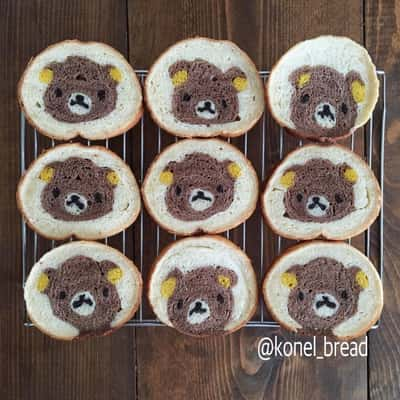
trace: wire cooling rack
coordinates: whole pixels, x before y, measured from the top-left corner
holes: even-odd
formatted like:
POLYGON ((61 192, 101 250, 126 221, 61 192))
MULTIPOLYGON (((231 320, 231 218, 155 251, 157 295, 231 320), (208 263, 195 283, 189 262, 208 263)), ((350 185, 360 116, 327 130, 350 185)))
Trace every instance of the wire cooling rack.
MULTIPOLYGON (((146 170, 155 156, 168 145, 179 140, 157 128, 146 111, 139 124, 129 132, 115 138, 94 142, 77 139, 81 143, 101 145, 112 150, 130 165, 139 183, 143 182, 146 170)), ((284 132, 270 117, 268 113, 264 113, 257 125, 243 136, 228 141, 237 146, 252 162, 263 185, 272 168, 290 151, 303 144, 303 140, 298 140, 284 132)), ((140 270, 146 284, 150 267, 155 258, 163 247, 176 239, 176 235, 172 235, 162 230, 149 216, 143 207, 140 216, 131 227, 117 235, 104 239, 104 243, 117 248, 133 260, 140 270)), ((225 233, 225 237, 235 242, 246 252, 252 260, 260 286, 265 273, 274 258, 295 242, 276 235, 265 225, 258 207, 253 216, 240 226, 225 233)), ((384 71, 378 70, 377 75, 380 82, 380 95, 378 103, 368 124, 342 143, 363 157, 376 174, 383 192, 386 103, 386 80, 384 71)), ((21 226, 22 270, 22 285, 25 285, 26 278, 31 268, 44 253, 66 241, 46 240, 33 232, 22 219, 21 226)), ((21 174, 41 152, 60 143, 43 136, 27 124, 23 114, 20 116, 20 158, 21 174)), ((359 249, 375 263, 381 279, 383 275, 383 251, 384 247, 383 226, 383 207, 379 218, 367 231, 348 242, 359 249)), ((138 327, 149 326, 161 326, 151 309, 145 292, 139 309, 133 318, 125 325, 138 327)), ((278 328, 279 324, 272 320, 265 307, 260 291, 258 308, 252 320, 246 324, 250 327, 278 328)), ((143 85, 147 70, 135 71, 143 85)), ((269 71, 260 71, 261 78, 266 81, 269 75, 269 71)), ((24 325, 33 326, 29 320, 25 310, 24 325)), ((379 322, 372 327, 378 328, 379 322)))

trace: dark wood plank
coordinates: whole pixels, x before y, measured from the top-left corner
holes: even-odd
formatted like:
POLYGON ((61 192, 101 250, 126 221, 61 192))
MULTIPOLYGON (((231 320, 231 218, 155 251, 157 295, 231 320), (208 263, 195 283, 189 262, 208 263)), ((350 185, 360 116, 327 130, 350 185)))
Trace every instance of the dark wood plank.
POLYGON ((30 57, 50 44, 68 38, 79 38, 83 40, 97 40, 106 42, 123 52, 127 52, 126 29, 126 4, 124 0, 28 1, 9 0, 0 2, 0 58, 2 77, 0 84, 0 136, 1 140, 0 153, 3 167, 1 177, 2 196, 0 202, 0 246, 2 258, 2 278, 0 282, 0 359, 1 366, 0 398, 5 399, 118 399, 136 398, 135 379, 135 329, 125 328, 110 337, 73 343, 64 343, 49 339, 35 329, 23 327, 23 297, 21 284, 20 221, 15 205, 15 189, 19 174, 19 112, 15 98, 17 81, 30 57))
POLYGON ((400 153, 400 112, 398 104, 400 93, 399 87, 400 67, 400 3, 395 1, 375 1, 367 0, 366 5, 366 45, 378 67, 385 69, 387 76, 387 124, 384 190, 385 224, 385 248, 384 294, 385 302, 383 315, 380 329, 369 334, 369 398, 375 400, 382 399, 396 399, 400 397, 400 347, 398 338, 400 334, 400 288, 399 284, 400 252, 398 241, 400 222, 399 210, 400 206, 399 187, 400 153))
MULTIPOLYGON (((262 336, 282 335, 267 329, 245 329, 228 337, 199 340, 185 337, 167 328, 155 329, 150 328, 137 330, 138 383, 138 394, 141 399, 162 399, 166 396, 177 399, 260 399, 264 398, 285 399, 365 399, 367 395, 367 360, 360 358, 348 359, 336 358, 321 360, 298 357, 261 362, 257 356, 257 343, 262 336)), ((136 0, 128 3, 130 40, 130 60, 135 67, 148 68, 161 52, 177 40, 196 35, 231 39, 248 52, 260 69, 270 68, 283 52, 298 41, 326 33, 346 35, 362 43, 363 37, 363 15, 362 2, 357 0, 344 2, 338 1, 256 1, 252 2, 211 0, 196 2, 187 0, 162 2, 145 0, 136 0)), ((267 115, 268 139, 266 145, 268 168, 278 160, 277 147, 278 129, 267 115)), ((276 244, 269 230, 265 228, 265 257, 266 269, 276 252, 276 244)), ((261 163, 260 138, 249 134, 249 157, 257 163, 261 163)), ((260 261, 259 244, 255 239, 248 241, 247 250, 257 265, 260 261)), ((248 237, 258 237, 259 211, 249 221, 248 237)), ((153 239, 152 222, 145 218, 145 230, 149 244, 153 239)), ((155 153, 156 137, 153 132, 146 132, 146 141, 155 153)), ((287 135, 285 141, 285 150, 296 147, 297 141, 287 135)), ((356 149, 363 151, 364 137, 361 131, 356 138, 356 149)), ((144 262, 149 263, 154 255, 154 249, 147 249, 144 262)), ((241 229, 232 236, 241 245, 241 229)), ((359 247, 363 248, 365 238, 361 237, 354 243, 359 247)), ((243 149, 243 139, 236 139, 233 143, 243 149)))

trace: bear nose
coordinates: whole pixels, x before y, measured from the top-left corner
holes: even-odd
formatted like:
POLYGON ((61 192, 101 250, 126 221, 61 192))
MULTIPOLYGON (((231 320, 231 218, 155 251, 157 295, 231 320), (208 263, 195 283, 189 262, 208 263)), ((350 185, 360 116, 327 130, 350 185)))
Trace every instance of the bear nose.
POLYGON ((83 95, 79 94, 77 96, 76 94, 76 99, 78 102, 82 102, 84 99, 83 95))
POLYGON ((318 196, 313 196, 312 199, 313 203, 318 203, 320 199, 320 197, 318 196))
POLYGON ((205 103, 205 107, 210 108, 211 106, 211 102, 210 101, 206 101, 205 103))
POLYGON ((330 113, 330 106, 328 104, 324 104, 323 107, 323 112, 326 114, 330 113))

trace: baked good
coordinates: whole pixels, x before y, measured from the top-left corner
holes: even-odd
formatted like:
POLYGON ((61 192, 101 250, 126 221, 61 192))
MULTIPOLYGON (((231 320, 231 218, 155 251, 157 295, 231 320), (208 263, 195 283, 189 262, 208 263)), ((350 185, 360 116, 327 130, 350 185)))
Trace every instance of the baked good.
POLYGON ((263 85, 255 66, 248 56, 233 42, 197 37, 178 42, 166 50, 155 62, 149 72, 145 82, 145 100, 153 118, 157 124, 165 130, 177 136, 186 137, 210 137, 220 135, 230 137, 241 135, 251 128, 261 116, 264 108, 263 85))
POLYGON ((262 196, 262 208, 265 219, 275 233, 291 239, 304 240, 316 238, 320 236, 334 240, 343 240, 359 234, 369 227, 374 221, 379 213, 381 205, 381 191, 373 172, 360 157, 345 147, 334 145, 327 146, 317 145, 308 145, 290 152, 274 171, 267 184, 262 196))
POLYGON ((238 225, 248 218, 254 211, 258 197, 258 178, 249 160, 235 147, 222 140, 214 139, 186 139, 169 146, 154 160, 148 170, 142 187, 143 201, 150 215, 166 230, 181 235, 189 235, 197 232, 218 233, 232 228, 238 225))
POLYGON ((33 324, 44 333, 58 339, 69 340, 90 336, 106 335, 116 330, 133 317, 141 301, 142 285, 142 278, 137 268, 130 260, 117 250, 102 244, 94 242, 79 241, 81 242, 71 242, 55 248, 44 255, 32 268, 26 282, 24 293, 28 315, 33 324))
POLYGON ((267 306, 272 316, 285 328, 291 331, 311 335, 332 335, 339 339, 348 340, 362 335, 370 329, 379 318, 383 305, 383 298, 382 285, 378 274, 374 266, 368 258, 358 250, 345 243, 335 242, 314 241, 294 246, 282 254, 272 265, 263 282, 263 295, 267 306))
POLYGON ((167 246, 156 259, 150 277, 148 294, 150 303, 157 317, 165 324, 176 329, 182 333, 198 337, 228 334, 240 328, 250 319, 254 312, 257 304, 257 281, 250 260, 244 252, 233 243, 220 236, 203 236, 182 239, 167 246))
POLYGON ((278 124, 299 137, 322 141, 335 141, 349 135, 359 127, 365 124, 371 116, 379 95, 379 82, 376 75, 376 70, 366 49, 347 37, 321 36, 316 38, 298 43, 284 54, 272 69, 266 88, 267 101, 272 115, 278 124))
POLYGON ((55 147, 45 152, 35 160, 21 178, 17 191, 17 201, 18 207, 30 227, 42 235, 50 239, 62 240, 72 236, 83 239, 99 239, 116 234, 132 224, 138 216, 141 207, 140 192, 134 176, 129 167, 117 155, 103 147, 97 146, 86 146, 79 144, 63 144, 55 147))
POLYGON ((138 122, 143 112, 141 87, 134 71, 125 58, 117 51, 106 44, 95 42, 83 42, 76 40, 68 40, 51 45, 30 61, 21 78, 18 87, 18 97, 21 108, 29 122, 39 131, 45 135, 58 140, 69 140, 77 136, 91 140, 106 139, 120 134, 128 130, 138 122))

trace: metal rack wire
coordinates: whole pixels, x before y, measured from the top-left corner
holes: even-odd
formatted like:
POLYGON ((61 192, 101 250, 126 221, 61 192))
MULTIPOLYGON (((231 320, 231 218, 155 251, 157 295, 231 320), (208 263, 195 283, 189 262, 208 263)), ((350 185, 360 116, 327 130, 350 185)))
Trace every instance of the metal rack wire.
MULTIPOLYGON (((303 141, 299 141, 289 136, 271 120, 268 114, 264 113, 260 122, 248 133, 237 139, 228 140, 240 148, 253 164, 262 182, 264 182, 271 167, 294 147, 303 145, 303 141)), ((118 153, 131 167, 140 183, 143 182, 147 160, 146 153, 157 154, 167 145, 178 140, 164 132, 152 122, 146 113, 132 132, 125 133, 119 137, 95 142, 118 153)), ((176 239, 176 235, 168 235, 142 210, 139 217, 133 226, 113 237, 104 239, 104 243, 112 245, 134 260, 145 279, 153 259, 160 251, 162 242, 167 243, 176 239), (154 254, 146 254, 154 250, 154 254)), ((258 240, 259 246, 251 246, 253 264, 260 282, 271 260, 293 243, 276 235, 265 226, 259 210, 253 216, 239 227, 225 233, 225 237, 234 241, 246 252, 249 248, 248 242, 258 240)), ((358 133, 352 136, 346 144, 365 158, 368 164, 375 171, 383 192, 384 174, 384 158, 386 103, 386 79, 384 71, 378 70, 377 75, 380 81, 380 97, 372 117, 364 130, 364 135, 358 133)), ((44 253, 62 243, 42 238, 32 231, 22 219, 21 225, 22 273, 22 284, 24 287, 28 271, 44 253)), ((56 141, 42 136, 27 124, 21 112, 20 123, 20 166, 22 174, 31 161, 36 159, 40 152, 56 145, 56 141)), ((380 276, 383 277, 384 222, 382 209, 378 221, 363 234, 348 243, 355 245, 374 261, 380 276)), ((125 325, 137 327, 163 325, 155 317, 146 301, 145 292, 142 303, 134 318, 125 325)), ((260 295, 259 308, 252 320, 246 324, 250 327, 278 328, 279 326, 268 314, 260 295)), ((147 73, 144 69, 136 71, 142 85, 147 73)), ((261 78, 266 82, 269 71, 260 71, 261 78)), ((32 326, 25 312, 24 325, 32 326)), ((85 141, 86 145, 91 145, 91 141, 85 141)), ((379 327, 379 322, 372 327, 379 327)))

